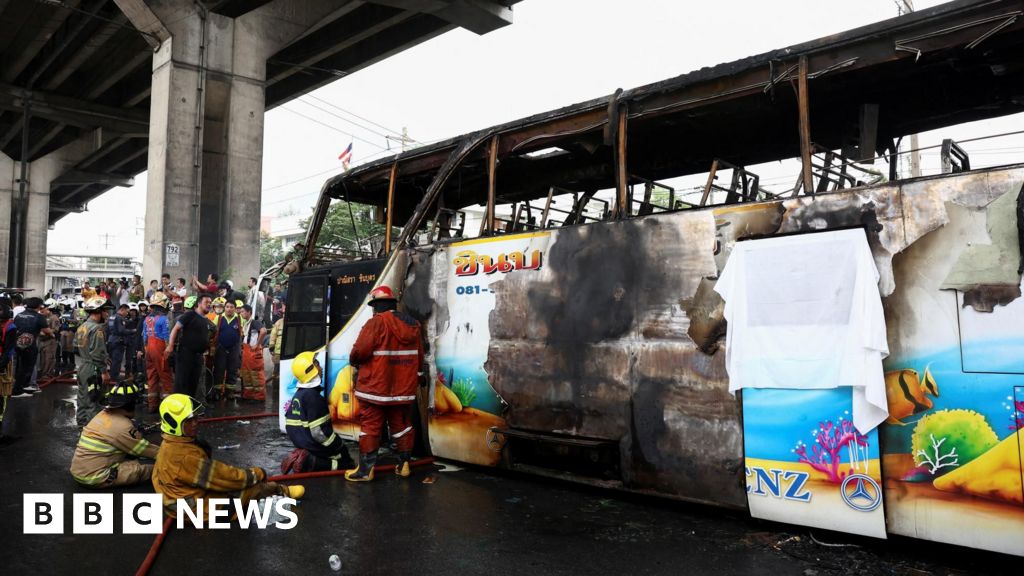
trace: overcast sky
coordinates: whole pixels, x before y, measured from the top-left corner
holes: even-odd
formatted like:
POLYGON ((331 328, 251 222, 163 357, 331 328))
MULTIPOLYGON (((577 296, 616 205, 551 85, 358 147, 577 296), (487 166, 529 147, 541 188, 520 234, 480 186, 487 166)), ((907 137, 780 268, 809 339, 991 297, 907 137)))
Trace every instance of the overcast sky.
MULTIPOLYGON (((732 60, 813 39, 895 16, 897 11, 894 0, 718 0, 714 2, 684 2, 677 0, 524 0, 514 7, 514 24, 481 37, 459 28, 270 111, 266 116, 262 214, 274 216, 289 212, 309 214, 324 180, 341 169, 338 154, 352 141, 355 165, 388 154, 387 133, 397 137, 404 126, 415 141, 427 143, 581 101, 732 60)), ((88 213, 67 215, 48 235, 49 253, 83 253, 142 257, 146 175, 142 173, 132 188, 116 188, 90 203, 88 213)), ((971 154, 972 167, 1024 161, 1024 138, 1012 137, 964 145, 971 154)), ((1024 114, 922 134, 921 145, 937 144, 945 137, 960 139, 1024 129, 1024 114)), ((781 164, 762 174, 764 181, 795 181, 796 171, 781 164)), ((938 172, 938 152, 933 150, 923 154, 925 174, 938 172)), ((918 10, 941 2, 916 0, 918 10)))

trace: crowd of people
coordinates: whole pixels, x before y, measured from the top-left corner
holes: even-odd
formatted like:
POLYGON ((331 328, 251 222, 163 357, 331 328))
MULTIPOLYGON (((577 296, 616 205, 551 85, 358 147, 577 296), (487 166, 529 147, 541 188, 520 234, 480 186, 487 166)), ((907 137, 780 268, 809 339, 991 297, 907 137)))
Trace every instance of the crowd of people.
POLYGON ((176 392, 199 398, 223 398, 257 402, 266 399, 266 381, 277 377, 283 323, 285 290, 279 284, 266 292, 257 289, 257 278, 250 278, 247 293, 238 292, 231 281, 222 281, 215 272, 202 281, 194 276, 190 282, 164 273, 160 280, 151 280, 147 288, 139 277, 83 282, 78 294, 47 294, 45 299, 15 293, 0 297, 0 441, 4 440, 3 421, 9 399, 29 398, 40 392, 39 381, 76 372, 79 383, 77 424, 84 427, 101 409, 106 396, 124 384, 144 392, 147 411, 155 414, 162 398, 176 392), (274 362, 274 374, 264 374, 264 351, 268 347, 274 362))
MULTIPOLYGON (((211 273, 204 283, 193 277, 190 291, 182 281, 157 283, 137 301, 130 300, 141 291, 138 276, 126 290, 129 301, 121 303, 118 283, 101 283, 97 288, 83 287, 82 305, 71 310, 77 324, 65 323, 64 304, 51 299, 12 297, 9 302, 0 297, 0 353, 0 393, 17 398, 31 397, 35 378, 59 372, 65 348, 73 349, 78 383, 77 422, 82 429, 68 470, 80 486, 99 490, 149 482, 162 497, 166 514, 174 518, 183 500, 204 520, 211 512, 199 504, 207 499, 235 497, 244 502, 276 495, 299 499, 306 493, 302 486, 274 483, 262 467, 237 467, 213 458, 213 449, 198 436, 198 423, 205 407, 200 399, 237 398, 262 401, 266 393, 262 353, 268 337, 279 343, 283 318, 275 318, 271 334, 255 315, 252 303, 267 302, 253 291, 247 299, 211 273), (150 413, 157 412, 160 420, 147 427, 135 419, 141 401, 150 413), (146 430, 160 426, 160 444, 145 439, 146 430), (37 367, 36 361, 41 355, 49 359, 37 367), (71 342, 64 341, 63 333, 72 333, 71 342), (145 370, 145 379, 134 372, 145 370)), ((341 438, 335 433, 324 391, 324 373, 313 351, 301 352, 290 365, 299 388, 285 408, 286 431, 295 448, 280 465, 283 473, 342 469, 349 482, 372 481, 385 424, 399 459, 394 472, 400 477, 410 477, 414 431, 410 416, 418 388, 426 384, 422 331, 417 320, 397 310, 397 297, 384 285, 371 291, 368 303, 375 313, 362 328, 348 358, 360 374, 354 394, 360 400, 359 460, 353 460, 341 438)))

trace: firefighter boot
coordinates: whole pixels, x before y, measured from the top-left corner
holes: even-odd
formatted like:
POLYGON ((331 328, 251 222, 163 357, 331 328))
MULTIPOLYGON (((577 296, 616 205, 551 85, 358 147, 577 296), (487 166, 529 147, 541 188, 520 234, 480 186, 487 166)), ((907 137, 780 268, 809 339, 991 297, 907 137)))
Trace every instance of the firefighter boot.
POLYGON ((399 452, 400 462, 395 468, 395 472, 399 477, 408 478, 411 474, 411 453, 407 451, 399 452))
POLYGON ((377 459, 377 450, 360 455, 358 468, 346 472, 345 475, 346 480, 357 482, 365 482, 372 481, 374 477, 373 469, 377 459))

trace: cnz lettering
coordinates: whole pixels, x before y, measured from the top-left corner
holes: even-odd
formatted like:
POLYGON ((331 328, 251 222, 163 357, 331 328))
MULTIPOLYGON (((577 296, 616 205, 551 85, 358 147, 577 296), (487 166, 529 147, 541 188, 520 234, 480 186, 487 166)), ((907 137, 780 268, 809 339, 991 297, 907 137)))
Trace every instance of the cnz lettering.
POLYGON ((476 275, 482 271, 485 274, 492 274, 496 272, 507 273, 516 270, 539 270, 542 265, 542 252, 538 250, 533 250, 528 259, 526 255, 522 252, 503 253, 494 258, 489 255, 479 255, 470 249, 458 252, 453 260, 456 276, 471 276, 476 275))
POLYGON ((812 494, 804 488, 809 476, 808 472, 790 471, 785 471, 777 469, 766 470, 758 467, 746 467, 745 471, 747 479, 747 485, 746 490, 748 494, 767 496, 802 502, 810 502, 812 494))

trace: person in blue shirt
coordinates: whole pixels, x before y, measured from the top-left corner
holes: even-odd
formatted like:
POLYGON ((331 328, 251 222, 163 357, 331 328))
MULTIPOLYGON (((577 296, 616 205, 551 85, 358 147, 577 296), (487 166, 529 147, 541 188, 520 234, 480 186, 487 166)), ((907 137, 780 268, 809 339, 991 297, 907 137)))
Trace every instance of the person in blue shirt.
POLYGON ((142 321, 142 351, 144 351, 147 380, 146 395, 148 413, 153 414, 157 412, 162 398, 168 396, 173 393, 173 377, 169 364, 169 360, 164 354, 169 338, 171 328, 167 313, 169 298, 161 292, 155 292, 149 303, 150 313, 142 321))
POLYGON ((129 305, 123 304, 118 307, 117 312, 109 321, 108 348, 111 360, 110 365, 110 375, 114 383, 122 383, 121 373, 124 367, 126 354, 129 350, 130 340, 135 337, 136 330, 131 328, 128 319, 129 305))
POLYGON ((214 389, 219 393, 220 397, 234 398, 239 396, 241 391, 239 379, 239 372, 241 361, 241 319, 237 312, 237 303, 233 301, 227 301, 224 306, 224 312, 217 317, 216 326, 216 349, 214 367, 214 389))

